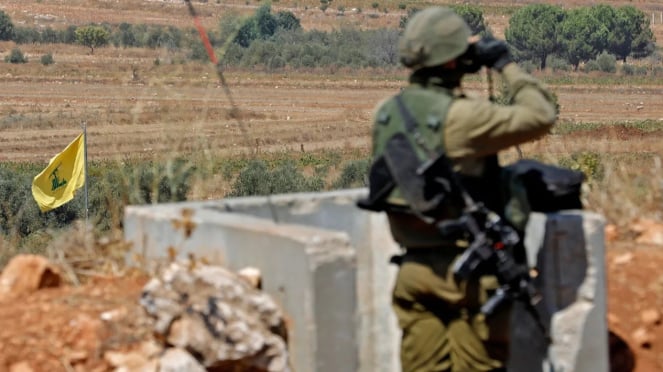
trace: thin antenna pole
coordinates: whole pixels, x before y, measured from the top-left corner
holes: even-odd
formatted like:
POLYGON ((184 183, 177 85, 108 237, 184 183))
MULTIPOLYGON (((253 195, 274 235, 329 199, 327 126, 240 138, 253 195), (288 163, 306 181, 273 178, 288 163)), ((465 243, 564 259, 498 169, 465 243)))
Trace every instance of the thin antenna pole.
MULTIPOLYGON (((230 104, 231 108, 231 116, 234 117, 244 138, 245 144, 250 152, 251 144, 247 127, 246 127, 241 119, 241 115, 225 78, 223 74, 222 66, 219 61, 215 53, 206 31, 200 20, 191 0, 185 0, 190 16, 193 18, 194 24, 210 60, 214 65, 219 81, 230 104)), ((234 36, 238 33, 239 29, 234 32, 234 36)), ((229 40, 235 38, 232 34, 229 40)))

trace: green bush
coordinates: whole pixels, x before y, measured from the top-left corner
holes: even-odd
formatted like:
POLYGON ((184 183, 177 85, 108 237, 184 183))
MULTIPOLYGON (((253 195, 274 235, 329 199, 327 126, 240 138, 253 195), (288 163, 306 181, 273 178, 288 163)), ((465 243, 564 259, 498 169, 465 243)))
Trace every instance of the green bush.
POLYGON ((338 179, 333 182, 332 188, 337 189, 342 189, 366 186, 366 178, 371 164, 369 160, 365 159, 366 160, 358 160, 350 162, 344 166, 338 179))
POLYGON ((560 57, 555 55, 551 55, 546 58, 546 66, 552 70, 553 71, 569 71, 571 70, 571 66, 568 61, 563 58, 560 57))
POLYGON ((526 60, 518 63, 519 66, 528 73, 531 73, 535 71, 538 67, 538 65, 534 62, 531 60, 526 60))
POLYGON ((0 11, 0 39, 5 41, 10 40, 14 37, 14 26, 8 14, 1 10, 0 11))
POLYGON ((229 196, 269 195, 273 194, 299 192, 314 191, 321 191, 324 187, 324 182, 320 177, 316 176, 306 177, 302 172, 298 170, 294 162, 287 161, 270 171, 266 163, 261 160, 251 160, 244 169, 242 169, 233 184, 229 196))
POLYGON ((583 67, 583 71, 586 72, 600 71, 600 67, 599 65, 595 60, 591 60, 586 63, 585 64, 583 67))
POLYGON ((616 57, 613 55, 606 52, 602 52, 596 59, 598 66, 600 71, 605 72, 612 73, 616 72, 616 57))
POLYGON ((623 64, 621 70, 624 75, 631 76, 636 76, 634 75, 642 76, 647 75, 648 71, 647 67, 645 66, 639 66, 628 64, 623 64))
POLYGON ((18 48, 13 48, 10 53, 10 54, 5 57, 5 62, 16 64, 21 63, 27 63, 28 61, 27 57, 25 57, 21 50, 18 48))
POLYGON ((570 156, 559 159, 559 165, 564 167, 583 172, 588 180, 602 180, 605 172, 604 166, 602 162, 600 154, 592 152, 583 152, 579 153, 575 153, 570 156))
POLYGON ((42 55, 40 61, 42 65, 50 65, 55 63, 55 62, 51 53, 47 53, 49 54, 42 55))

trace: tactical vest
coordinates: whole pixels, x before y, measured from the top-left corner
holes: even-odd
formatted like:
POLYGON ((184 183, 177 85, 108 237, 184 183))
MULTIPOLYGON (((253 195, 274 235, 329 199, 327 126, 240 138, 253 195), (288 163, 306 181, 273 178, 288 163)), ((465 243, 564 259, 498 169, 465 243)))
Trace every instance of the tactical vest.
MULTIPOLYGON (((450 105, 456 98, 450 89, 439 87, 427 89, 414 85, 403 90, 399 96, 404 108, 399 107, 398 99, 393 97, 382 104, 376 113, 373 131, 373 156, 378 162, 386 150, 387 143, 396 135, 401 135, 408 139, 421 164, 431 160, 431 154, 444 154, 444 126, 450 105), (416 124, 416 131, 408 130, 403 110, 416 124)), ((424 221, 409 205, 397 183, 382 199, 381 209, 387 212, 394 239, 403 246, 409 248, 451 246, 456 246, 455 237, 445 237, 431 224, 424 221)), ((483 202, 487 207, 495 211, 503 211, 503 205, 500 182, 500 169, 496 154, 483 158, 483 172, 478 176, 457 175, 460 182, 473 199, 483 202)), ((443 201, 439 207, 426 213, 437 220, 458 217, 462 209, 462 201, 456 196, 447 198, 448 202, 443 201)), ((376 194, 375 188, 371 187, 371 193, 376 194)))

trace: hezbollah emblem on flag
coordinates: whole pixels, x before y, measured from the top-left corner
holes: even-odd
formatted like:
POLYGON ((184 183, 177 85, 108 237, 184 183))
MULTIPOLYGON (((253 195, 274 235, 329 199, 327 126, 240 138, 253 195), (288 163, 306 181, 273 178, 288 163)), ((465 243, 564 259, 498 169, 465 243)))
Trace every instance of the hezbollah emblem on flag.
POLYGON ((85 158, 84 154, 85 148, 84 134, 82 133, 73 141, 60 153, 53 157, 46 168, 34 178, 32 186, 32 193, 42 213, 56 208, 70 201, 74 196, 77 189, 84 185, 85 179, 85 158))

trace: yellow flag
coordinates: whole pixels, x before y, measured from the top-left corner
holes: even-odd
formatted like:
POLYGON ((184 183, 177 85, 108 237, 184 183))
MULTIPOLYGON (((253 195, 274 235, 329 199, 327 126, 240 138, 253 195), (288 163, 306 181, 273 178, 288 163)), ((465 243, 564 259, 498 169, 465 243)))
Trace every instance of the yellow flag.
POLYGON ((33 179, 32 192, 34 198, 39 206, 40 210, 44 212, 54 209, 70 201, 74 197, 75 191, 85 184, 85 164, 84 146, 85 142, 83 132, 78 137, 67 146, 63 151, 52 158, 46 168, 33 179))

